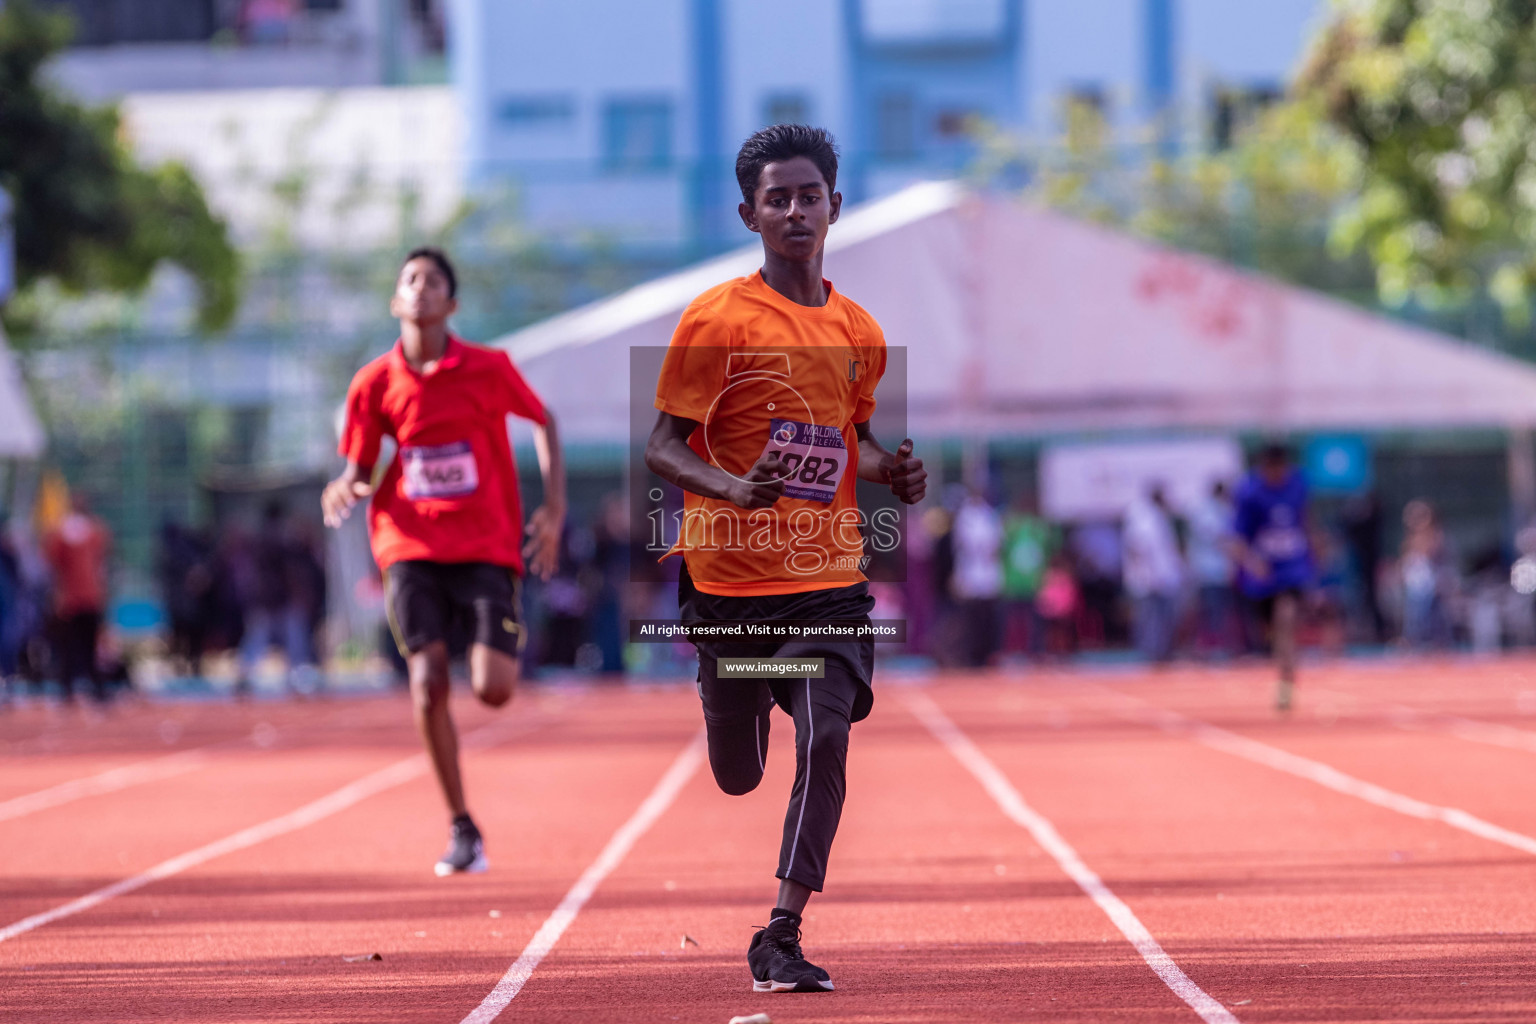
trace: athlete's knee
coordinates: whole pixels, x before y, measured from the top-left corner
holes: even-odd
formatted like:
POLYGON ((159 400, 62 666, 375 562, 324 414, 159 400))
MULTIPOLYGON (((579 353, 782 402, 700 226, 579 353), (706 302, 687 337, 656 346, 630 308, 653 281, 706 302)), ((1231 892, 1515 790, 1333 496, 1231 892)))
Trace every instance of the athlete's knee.
POLYGON ((474 687, 474 691, 478 699, 484 704, 490 707, 497 708, 503 707, 510 702, 515 694, 516 686, 516 676, 508 678, 481 679, 474 687))
POLYGON ((412 680, 411 691, 414 709, 418 717, 427 716, 448 705, 450 688, 447 679, 424 678, 412 680))
POLYGON ((450 688, 449 665, 446 651, 439 649, 439 645, 434 645, 410 655, 408 662, 409 683, 414 705, 418 714, 425 714, 447 703, 450 688))
POLYGON ((470 657, 472 687, 477 698, 483 703, 491 707, 503 707, 513 698, 520 678, 520 666, 517 657, 478 643, 471 648, 470 657))
POLYGON ((835 753, 839 755, 846 752, 851 731, 851 724, 848 718, 839 715, 826 714, 816 717, 811 733, 810 742, 813 750, 817 752, 835 753))
POLYGON ((761 782, 764 773, 762 769, 756 765, 719 763, 711 759, 711 767, 718 786, 726 795, 737 796, 745 795, 755 790, 761 782))
POLYGON ((512 685, 503 683, 488 683, 475 690, 478 699, 488 707, 499 708, 509 703, 514 695, 515 689, 512 685))
POLYGON ((761 755, 762 737, 754 734, 752 726, 725 729, 711 723, 708 729, 708 746, 711 769, 718 786, 726 794, 734 796, 746 795, 756 789, 764 776, 764 761, 761 755))

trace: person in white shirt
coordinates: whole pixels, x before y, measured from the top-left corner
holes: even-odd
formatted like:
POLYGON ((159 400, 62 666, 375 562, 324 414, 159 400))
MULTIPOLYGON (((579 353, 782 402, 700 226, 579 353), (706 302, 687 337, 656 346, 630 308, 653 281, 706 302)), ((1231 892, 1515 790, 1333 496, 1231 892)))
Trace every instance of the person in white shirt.
POLYGON ((1200 642, 1221 653, 1232 653, 1237 638, 1234 629, 1235 592, 1232 553, 1235 514, 1228 485, 1219 479, 1212 486, 1208 494, 1192 506, 1187 519, 1188 531, 1187 557, 1189 572, 1198 591, 1200 642))
POLYGON ((1126 511, 1123 528, 1124 550, 1124 586, 1133 606, 1134 637, 1138 651, 1153 662, 1165 662, 1172 657, 1178 594, 1183 581, 1184 569, 1163 488, 1160 484, 1152 484, 1145 497, 1134 499, 1126 511))
POLYGON ((960 602, 965 624, 965 662, 971 667, 984 667, 999 648, 999 601, 1003 585, 1002 543, 1003 531, 1001 517, 980 492, 972 490, 956 514, 953 529, 954 566, 950 583, 952 595, 960 602))

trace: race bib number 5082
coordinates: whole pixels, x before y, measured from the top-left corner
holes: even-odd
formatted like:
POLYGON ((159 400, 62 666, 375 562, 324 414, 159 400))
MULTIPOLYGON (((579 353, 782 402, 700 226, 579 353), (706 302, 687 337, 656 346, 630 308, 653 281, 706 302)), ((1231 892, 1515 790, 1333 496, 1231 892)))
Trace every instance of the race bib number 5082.
POLYGON ((467 441, 435 446, 407 446, 400 449, 403 472, 404 494, 411 500, 437 499, 461 497, 474 493, 478 487, 478 474, 474 455, 467 441))
POLYGON ((847 453, 841 430, 835 427, 809 424, 791 420, 773 419, 770 425, 770 436, 763 453, 777 451, 780 459, 790 470, 786 477, 785 496, 831 504, 847 466, 847 453))

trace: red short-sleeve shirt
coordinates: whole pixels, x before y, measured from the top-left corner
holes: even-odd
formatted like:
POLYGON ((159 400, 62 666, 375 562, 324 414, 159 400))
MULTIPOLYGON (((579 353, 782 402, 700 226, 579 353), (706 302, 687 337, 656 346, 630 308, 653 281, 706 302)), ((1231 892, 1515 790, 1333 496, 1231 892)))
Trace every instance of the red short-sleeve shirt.
POLYGON ((349 389, 339 454, 367 468, 377 461, 383 436, 395 438, 399 448, 371 501, 368 520, 373 554, 381 569, 401 560, 424 560, 444 563, 487 562, 522 572, 520 499, 506 417, 513 414, 542 425, 548 421, 544 406, 504 352, 470 344, 450 335, 444 356, 429 373, 418 373, 405 359, 401 343, 357 372, 349 389))

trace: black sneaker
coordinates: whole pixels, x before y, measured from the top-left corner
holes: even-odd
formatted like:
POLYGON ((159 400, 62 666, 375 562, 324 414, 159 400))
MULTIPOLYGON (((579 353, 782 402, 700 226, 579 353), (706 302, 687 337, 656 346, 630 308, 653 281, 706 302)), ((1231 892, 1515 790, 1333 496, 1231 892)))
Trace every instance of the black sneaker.
POLYGON ((746 957, 754 980, 754 992, 812 992, 831 991, 835 988, 827 972, 805 960, 800 949, 800 930, 796 918, 778 917, 771 920, 769 925, 755 932, 746 957))
POLYGON ((450 843, 448 849, 435 865, 434 870, 437 877, 445 877, 457 873, 480 873, 487 870, 488 863, 484 854, 482 837, 469 815, 462 815, 453 819, 450 843))

